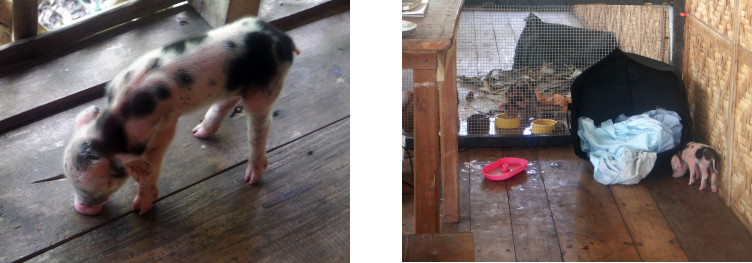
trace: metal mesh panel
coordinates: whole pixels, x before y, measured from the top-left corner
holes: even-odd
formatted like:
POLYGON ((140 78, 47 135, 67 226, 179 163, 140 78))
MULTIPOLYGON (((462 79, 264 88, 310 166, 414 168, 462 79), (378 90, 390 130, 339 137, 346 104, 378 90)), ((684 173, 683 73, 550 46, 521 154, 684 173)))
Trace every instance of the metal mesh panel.
POLYGON ((669 7, 661 6, 641 6, 637 7, 619 6, 496 6, 484 5, 483 7, 464 7, 461 15, 457 37, 458 110, 460 121, 460 136, 569 135, 566 125, 567 103, 571 102, 570 87, 574 79, 583 71, 607 55, 613 48, 620 46, 624 51, 638 54, 667 62, 670 58, 669 7))
POLYGON ((402 72, 402 126, 403 128, 402 133, 404 136, 413 137, 413 112, 414 108, 413 97, 413 69, 403 69, 402 72))

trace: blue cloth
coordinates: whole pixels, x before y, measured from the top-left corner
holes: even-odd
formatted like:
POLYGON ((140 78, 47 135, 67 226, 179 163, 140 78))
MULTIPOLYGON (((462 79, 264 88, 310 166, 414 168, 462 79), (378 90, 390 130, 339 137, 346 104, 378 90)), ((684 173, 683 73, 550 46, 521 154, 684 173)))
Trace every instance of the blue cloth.
POLYGON ((682 126, 680 122, 681 119, 676 112, 660 109, 656 109, 642 114, 629 117, 622 115, 616 118, 616 124, 611 120, 602 122, 600 127, 596 127, 591 119, 584 117, 578 118, 579 126, 578 135, 581 140, 581 147, 583 151, 588 153, 590 160, 594 167, 594 180, 606 185, 613 184, 636 184, 651 171, 658 153, 674 148, 680 143, 682 126))

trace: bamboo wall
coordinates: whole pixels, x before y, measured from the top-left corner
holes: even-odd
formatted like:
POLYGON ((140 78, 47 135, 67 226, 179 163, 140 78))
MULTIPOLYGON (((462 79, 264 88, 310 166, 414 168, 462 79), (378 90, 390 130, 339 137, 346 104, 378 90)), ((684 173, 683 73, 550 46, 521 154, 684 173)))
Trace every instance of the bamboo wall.
POLYGON ((687 0, 686 7, 684 62, 683 75, 695 130, 698 136, 697 141, 704 142, 716 148, 722 156, 719 193, 740 219, 744 222, 748 229, 752 230, 752 136, 752 74, 752 16, 749 0, 687 0))
POLYGON ((670 31, 668 13, 668 8, 659 8, 648 5, 643 6, 635 5, 618 5, 593 4, 589 5, 574 5, 572 8, 575 15, 585 28, 614 32, 620 47, 625 52, 638 54, 664 62, 670 63, 670 31))

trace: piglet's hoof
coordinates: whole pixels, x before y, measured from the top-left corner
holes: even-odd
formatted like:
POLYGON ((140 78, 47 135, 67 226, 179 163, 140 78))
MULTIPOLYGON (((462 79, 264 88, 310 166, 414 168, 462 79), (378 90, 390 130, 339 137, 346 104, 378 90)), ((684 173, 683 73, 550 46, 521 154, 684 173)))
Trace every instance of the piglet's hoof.
POLYGON ((267 167, 267 158, 263 158, 258 160, 254 161, 250 164, 248 166, 245 172, 245 175, 244 180, 249 182, 249 184, 254 184, 260 180, 263 172, 267 167))
POLYGON ((205 139, 216 132, 217 132, 219 127, 211 127, 211 125, 205 125, 204 122, 203 122, 194 127, 192 131, 194 135, 194 137, 202 139, 205 139))

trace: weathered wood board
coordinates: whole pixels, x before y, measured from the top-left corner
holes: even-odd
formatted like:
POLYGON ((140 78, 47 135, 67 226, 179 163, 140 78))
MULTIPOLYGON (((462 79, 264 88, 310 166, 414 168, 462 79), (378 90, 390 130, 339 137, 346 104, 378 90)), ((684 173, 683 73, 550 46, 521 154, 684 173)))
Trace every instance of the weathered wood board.
POLYGON ((469 171, 470 189, 470 204, 471 230, 474 235, 475 261, 515 261, 515 250, 512 230, 506 181, 496 181, 486 180, 481 172, 483 167, 500 158, 503 152, 499 149, 471 149, 466 154, 463 163, 470 163, 469 171))
MULTIPOLYGON (((460 152, 460 200, 461 222, 442 225, 442 232, 474 232, 475 258, 479 261, 745 261, 752 259, 752 236, 718 195, 707 190, 698 192, 698 184, 687 186, 687 178, 673 179, 667 163, 657 163, 650 175, 638 185, 602 185, 593 180, 593 168, 590 163, 575 156, 570 147, 544 147, 534 148, 472 149, 460 152), (497 182, 484 179, 480 170, 486 165, 502 157, 519 157, 530 161, 526 171, 507 180, 497 182)), ((410 224, 403 224, 403 235, 411 234, 410 224)), ((409 211, 412 203, 403 201, 403 211, 409 211)), ((403 222, 407 220, 403 212, 403 222)))
POLYGON ((349 137, 349 119, 344 119, 300 139, 296 143, 283 146, 269 154, 270 165, 260 186, 248 186, 242 179, 246 167, 242 165, 207 179, 194 186, 164 198, 152 213, 142 216, 129 214, 110 223, 34 258, 31 262, 47 262, 51 260, 66 262, 111 262, 125 260, 136 262, 212 261, 219 258, 239 262, 316 262, 340 251, 349 249, 349 137))
POLYGON ((686 175, 678 179, 671 177, 670 167, 655 167, 651 175, 646 179, 646 183, 654 199, 690 261, 752 261, 752 237, 740 221, 724 203, 720 196, 707 190, 703 191, 698 191, 699 181, 691 186, 687 186, 688 180, 686 175))
POLYGON ((502 157, 513 157, 526 159, 529 163, 526 170, 507 180, 507 191, 509 195, 509 204, 514 238, 516 261, 531 262, 529 261, 545 262, 562 261, 562 257, 556 230, 554 226, 553 218, 538 158, 535 148, 504 148, 502 157))
MULTIPOLYGON (((642 260, 645 261, 688 261, 687 257, 682 248, 650 193, 644 182, 634 185, 613 185, 609 186, 620 212, 633 240, 642 260)), ((666 176, 666 174, 659 176, 666 176)))
POLYGON ((639 261, 640 258, 613 198, 607 186, 602 185, 592 179, 593 170, 590 163, 577 157, 570 148, 558 147, 537 148, 541 172, 543 176, 548 197, 564 261, 639 261))

